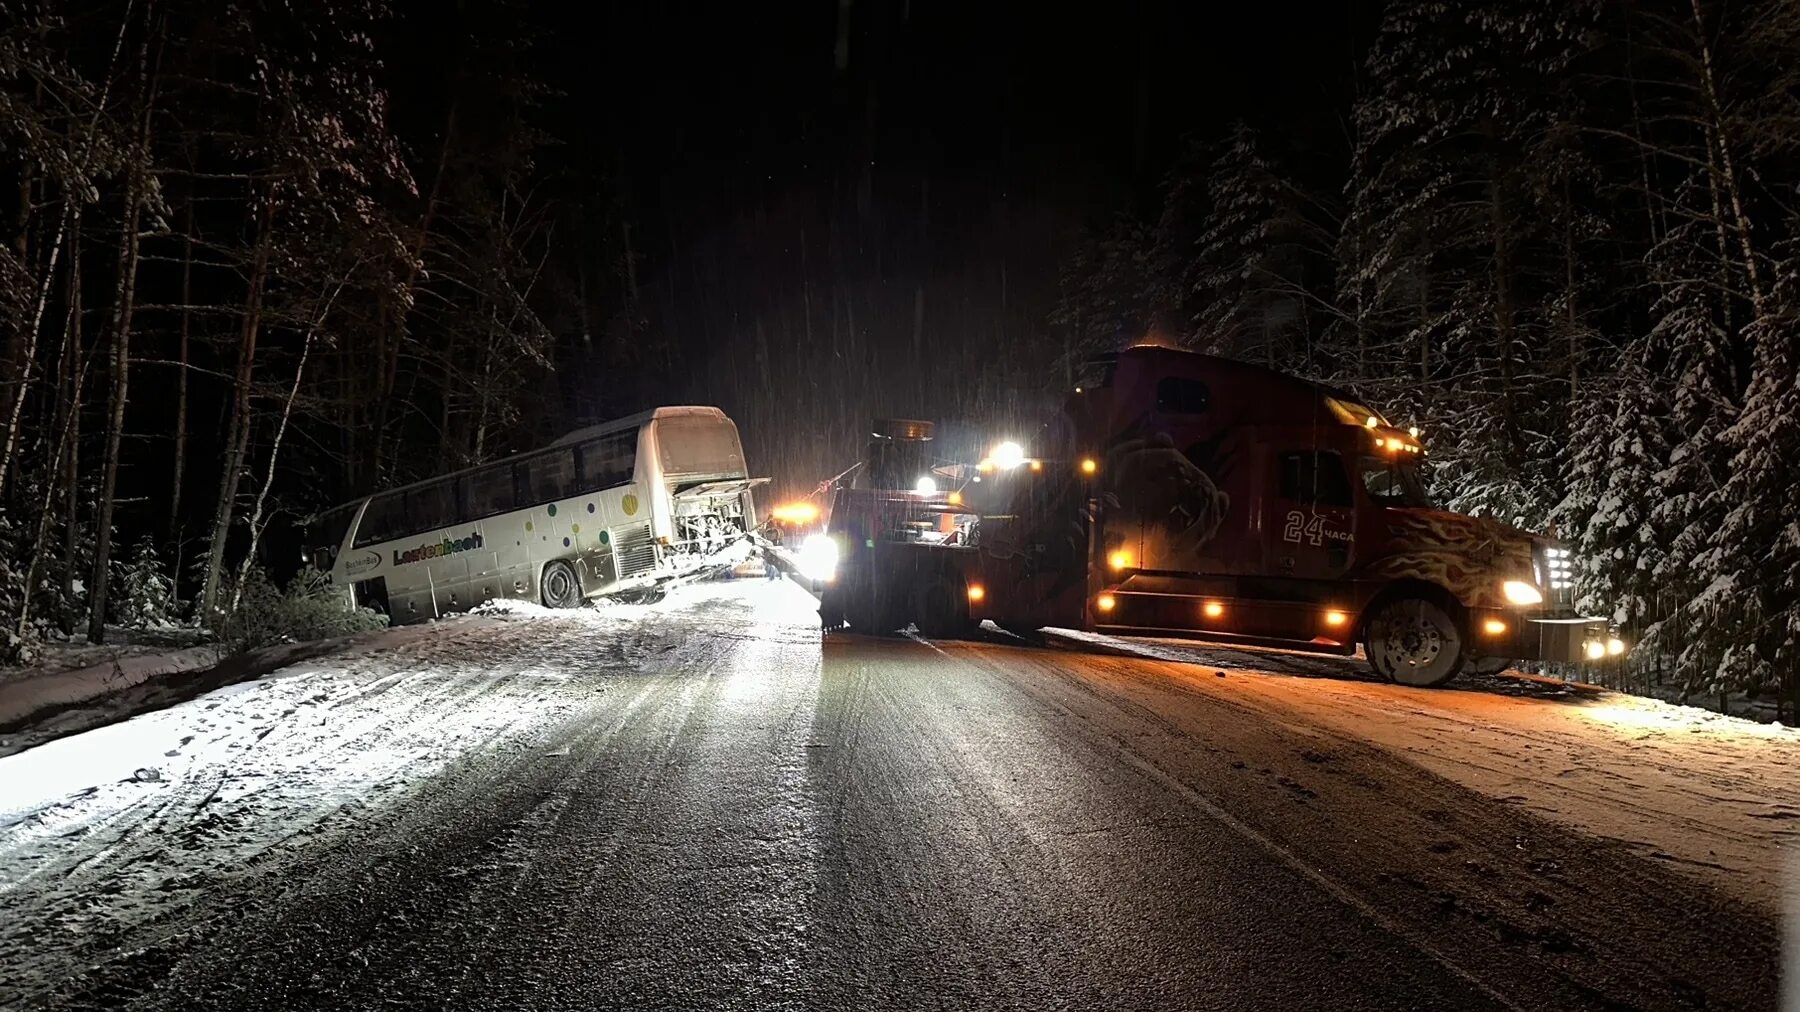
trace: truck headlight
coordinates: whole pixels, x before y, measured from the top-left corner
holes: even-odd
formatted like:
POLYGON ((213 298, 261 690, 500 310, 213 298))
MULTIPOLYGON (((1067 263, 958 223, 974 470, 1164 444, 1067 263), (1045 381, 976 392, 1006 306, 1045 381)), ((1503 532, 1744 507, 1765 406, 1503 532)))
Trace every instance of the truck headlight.
POLYGON ((824 534, 813 534, 804 539, 796 556, 796 564, 801 573, 810 579, 822 582, 829 582, 833 579, 839 558, 839 547, 836 541, 824 534))
POLYGON ((1519 606, 1528 606, 1540 604, 1543 599, 1542 593, 1532 584, 1518 580, 1508 580, 1503 583, 1502 588, 1503 595, 1509 603, 1519 606))

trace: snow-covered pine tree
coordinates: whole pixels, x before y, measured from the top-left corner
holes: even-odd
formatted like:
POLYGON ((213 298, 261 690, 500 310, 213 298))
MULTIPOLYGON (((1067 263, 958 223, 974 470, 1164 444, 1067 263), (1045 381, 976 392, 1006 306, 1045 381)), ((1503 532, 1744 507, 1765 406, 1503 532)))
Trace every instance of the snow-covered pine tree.
POLYGON ((174 602, 174 582, 161 560, 153 540, 147 536, 139 539, 134 546, 131 557, 114 579, 119 591, 113 602, 114 620, 122 627, 137 629, 160 629, 173 625, 171 609, 174 602))
POLYGON ((1572 178, 1566 159, 1545 157, 1568 114, 1569 93, 1560 83, 1586 48, 1585 28, 1595 5, 1538 0, 1501 4, 1456 5, 1421 0, 1390 5, 1365 65, 1370 86, 1354 109, 1357 145, 1349 211, 1338 251, 1349 267, 1340 276, 1340 297, 1354 323, 1362 387, 1373 401, 1389 406, 1411 401, 1421 423, 1433 433, 1434 485, 1449 506, 1535 526, 1555 499, 1556 457, 1567 390, 1541 364, 1551 361, 1557 313, 1568 314, 1569 258, 1581 252, 1556 222, 1555 203, 1569 203, 1560 184, 1572 178))
POLYGON ((1649 515, 1655 503, 1655 481, 1669 455, 1665 392, 1646 366, 1642 344, 1625 352, 1619 370, 1589 385, 1589 393, 1581 399, 1572 436, 1565 497, 1551 515, 1556 527, 1573 548, 1578 561, 1577 608, 1587 614, 1606 616, 1631 635, 1659 616, 1657 571, 1662 565, 1662 553, 1654 538, 1649 515))
POLYGON ((1166 300, 1181 312, 1193 347, 1272 367, 1310 371, 1315 296, 1308 290, 1309 275, 1324 277, 1336 222, 1321 219, 1318 201, 1308 198, 1265 150, 1264 142, 1255 130, 1240 122, 1216 149, 1201 174, 1204 188, 1182 179, 1171 180, 1157 236, 1159 271, 1173 287, 1166 300))
POLYGON ((1153 263, 1153 235, 1149 226, 1121 215, 1103 230, 1090 230, 1081 240, 1073 256, 1064 265, 1058 303, 1050 320, 1069 334, 1063 365, 1065 372, 1084 356, 1100 351, 1111 351, 1142 337, 1151 329, 1156 312, 1156 298, 1159 286, 1153 263))
POLYGON ((1800 663, 1800 507, 1795 506, 1795 462, 1800 460, 1800 349, 1795 346, 1800 328, 1800 244, 1790 241, 1776 271, 1765 314, 1748 331, 1754 354, 1752 376, 1741 413, 1720 439, 1730 456, 1721 495, 1723 520, 1712 530, 1706 553, 1712 567, 1712 585, 1729 594, 1736 625, 1730 646, 1720 656, 1713 677, 1713 688, 1775 691, 1785 684, 1791 691, 1800 663))

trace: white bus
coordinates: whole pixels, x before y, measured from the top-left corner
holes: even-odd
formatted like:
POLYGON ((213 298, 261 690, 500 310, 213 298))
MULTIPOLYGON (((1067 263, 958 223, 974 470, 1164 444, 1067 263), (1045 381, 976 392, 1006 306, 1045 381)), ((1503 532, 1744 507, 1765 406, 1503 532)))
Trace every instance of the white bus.
POLYGON ((751 490, 769 479, 749 476, 735 423, 715 407, 665 407, 568 434, 546 448, 380 493, 323 513, 309 526, 308 562, 351 593, 356 603, 386 611, 397 624, 467 609, 492 598, 517 598, 565 608, 605 594, 654 601, 664 582, 713 561, 757 526, 751 490))

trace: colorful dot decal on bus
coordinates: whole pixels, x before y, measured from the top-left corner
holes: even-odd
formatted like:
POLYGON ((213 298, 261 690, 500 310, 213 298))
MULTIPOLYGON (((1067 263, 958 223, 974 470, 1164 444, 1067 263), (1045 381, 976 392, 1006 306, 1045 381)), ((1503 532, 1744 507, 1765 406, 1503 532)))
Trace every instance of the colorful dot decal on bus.
POLYGON ((580 534, 580 528, 579 524, 571 524, 571 533, 576 534, 580 534))
POLYGON ((610 543, 610 532, 602 530, 598 536, 599 544, 606 545, 610 543))
POLYGON ((587 513, 594 514, 596 511, 596 506, 592 501, 586 504, 587 513))
POLYGON ((634 516, 638 509, 639 501, 635 494, 628 493, 622 498, 621 507, 624 513, 628 516, 634 516))
POLYGON ((527 521, 525 525, 525 531, 530 532, 534 530, 534 526, 533 522, 527 521))
POLYGON ((547 506, 547 515, 551 517, 555 517, 557 513, 557 506, 553 503, 547 506))
POLYGON ((565 548, 571 545, 570 538, 565 537, 562 539, 562 543, 565 548))

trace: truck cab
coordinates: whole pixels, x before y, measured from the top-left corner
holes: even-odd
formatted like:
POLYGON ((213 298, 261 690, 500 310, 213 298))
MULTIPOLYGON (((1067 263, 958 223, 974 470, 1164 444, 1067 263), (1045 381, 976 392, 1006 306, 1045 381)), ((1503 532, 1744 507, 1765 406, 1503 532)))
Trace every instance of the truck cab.
POLYGON ((970 623, 990 618, 1009 630, 1072 626, 1122 634, 1191 636, 1351 654, 1360 646, 1379 675, 1406 684, 1439 685, 1466 669, 1498 670, 1517 658, 1569 662, 1615 657, 1625 649, 1601 621, 1572 613, 1570 560, 1561 545, 1495 521, 1438 510, 1426 498, 1418 467, 1427 453, 1416 429, 1400 427, 1350 394, 1247 364, 1166 348, 1140 347, 1091 361, 1061 410, 1043 429, 1031 469, 1023 469, 1002 512, 980 518, 979 533, 958 554, 915 549, 865 567, 865 585, 908 585, 897 599, 957 600, 970 623), (920 580, 949 587, 923 596, 920 580))

